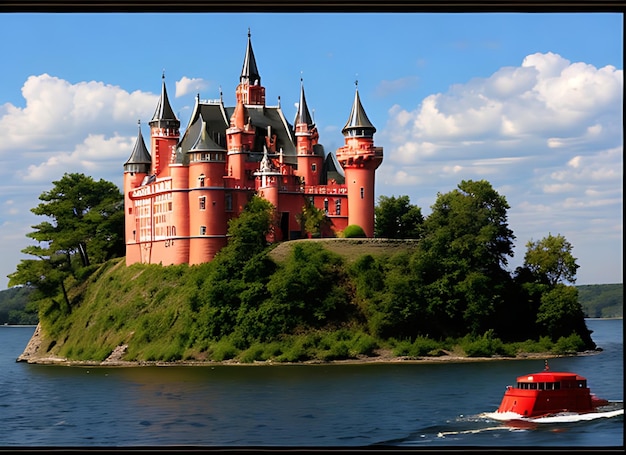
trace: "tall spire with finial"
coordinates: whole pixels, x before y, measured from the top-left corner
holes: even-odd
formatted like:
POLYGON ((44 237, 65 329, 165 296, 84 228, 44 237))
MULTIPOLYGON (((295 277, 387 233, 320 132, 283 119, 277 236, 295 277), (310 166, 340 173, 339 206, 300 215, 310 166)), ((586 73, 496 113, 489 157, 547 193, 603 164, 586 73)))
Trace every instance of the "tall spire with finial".
POLYGON ((303 123, 309 126, 313 126, 313 121, 310 114, 306 101, 304 89, 303 84, 303 77, 300 78, 301 86, 300 95, 297 114, 296 115, 295 124, 303 123))
POLYGON ((373 135, 376 131, 376 129, 368 118, 362 105, 360 100, 358 88, 358 78, 355 82, 355 96, 350 115, 346 124, 342 130, 343 136, 352 136, 373 137, 373 135))
POLYGON ((169 101, 165 81, 165 72, 163 69, 162 78, 162 90, 160 98, 152 120, 149 123, 151 130, 151 149, 153 153, 152 173, 158 176, 163 172, 167 173, 167 164, 171 157, 180 135, 180 122, 174 113, 169 101))
POLYGON ((257 66, 253 50, 252 49, 250 28, 248 30, 248 37, 247 46, 240 78, 240 82, 237 87, 236 94, 237 98, 241 100, 243 104, 258 105, 265 106, 265 89, 261 84, 261 78, 257 66))
POLYGON ((166 121, 170 126, 176 125, 177 129, 180 125, 180 121, 176 117, 170 104, 167 92, 165 81, 165 72, 163 69, 162 78, 162 90, 160 98, 156 109, 152 119, 149 126, 156 126, 152 123, 163 121, 166 121))
POLYGON ((251 35, 250 28, 248 28, 248 38, 247 47, 241 74, 240 79, 240 83, 247 83, 250 85, 260 85, 261 81, 254 54, 252 47, 251 40, 251 35))

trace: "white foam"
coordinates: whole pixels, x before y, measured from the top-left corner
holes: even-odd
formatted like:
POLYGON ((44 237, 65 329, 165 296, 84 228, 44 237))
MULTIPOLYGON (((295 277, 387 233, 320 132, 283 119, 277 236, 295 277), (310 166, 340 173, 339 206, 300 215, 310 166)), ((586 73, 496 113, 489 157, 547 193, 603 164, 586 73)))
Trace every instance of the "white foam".
POLYGON ((490 419, 500 421, 506 421, 519 420, 527 422, 540 423, 562 423, 571 422, 588 421, 603 418, 610 418, 625 414, 624 413, 624 408, 620 409, 602 412, 584 413, 563 413, 544 417, 528 418, 513 412, 500 412, 482 413, 483 416, 490 419))

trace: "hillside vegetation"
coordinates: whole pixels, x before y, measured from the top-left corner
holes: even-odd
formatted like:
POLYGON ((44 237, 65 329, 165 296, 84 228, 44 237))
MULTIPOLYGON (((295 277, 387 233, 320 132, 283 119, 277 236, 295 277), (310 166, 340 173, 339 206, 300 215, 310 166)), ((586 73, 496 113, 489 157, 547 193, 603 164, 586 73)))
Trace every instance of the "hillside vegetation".
POLYGON ((577 286, 579 294, 579 300, 587 317, 596 318, 623 318, 623 283, 618 284, 588 285, 577 286))
MULTIPOLYGON (((577 285, 580 303, 586 316, 592 318, 623 318, 623 284, 577 285)), ((32 291, 27 287, 15 287, 0 291, 0 324, 17 325, 33 325, 39 322, 36 302, 30 302, 29 297, 32 291)), ((325 244, 325 248, 342 256, 347 263, 354 262, 361 254, 390 255, 402 248, 411 249, 415 247, 415 242, 409 241, 377 240, 353 240, 321 239, 325 244)), ((270 252, 270 257, 278 262, 284 261, 291 250, 298 241, 293 241, 280 244, 270 252)))
POLYGON ((386 335, 393 321, 390 315, 370 307, 358 299, 359 277, 355 273, 361 263, 375 261, 389 266, 389 280, 398 279, 394 265, 405 263, 410 254, 398 250, 398 242, 390 242, 391 255, 380 240, 295 241, 285 247, 291 251, 278 263, 269 258, 285 254, 276 250, 257 256, 240 270, 244 281, 225 279, 220 261, 194 266, 183 265, 166 267, 138 264, 126 267, 123 259, 114 259, 99 267, 83 282, 68 283, 70 307, 65 307, 61 299, 50 299, 41 309, 43 339, 41 355, 78 360, 105 361, 118 346, 124 346, 123 360, 140 361, 212 360, 219 361, 234 359, 243 362, 272 360, 277 362, 320 361, 376 356, 383 349, 397 356, 437 356, 452 352, 465 356, 514 356, 520 352, 546 352, 563 353, 581 350, 585 347, 579 335, 552 339, 545 335, 534 340, 512 339, 491 330, 478 334, 469 333, 457 336, 430 337, 420 334, 395 337, 386 335), (351 252, 356 244, 371 252, 356 258, 351 252), (346 251, 346 259, 329 249, 346 251))
MULTIPOLYGON (((92 221, 105 213, 112 226, 119 224, 118 195, 73 212, 90 214, 85 230, 75 231, 84 218, 66 220, 64 208, 73 203, 60 188, 41 196, 46 201, 36 208, 57 220, 55 225, 44 221, 31 236, 42 244, 29 250, 41 259, 22 260, 9 282, 35 287, 30 297, 39 300, 39 354, 76 360, 101 361, 113 357, 131 361, 224 360, 284 362, 357 358, 377 355, 382 349, 403 356, 436 356, 453 353, 468 356, 513 356, 522 352, 577 352, 595 348, 574 285, 577 266, 571 245, 561 234, 528 242, 523 265, 512 273, 506 268, 516 239, 507 222, 508 203, 487 181, 462 181, 454 191, 439 195, 427 219, 404 198, 387 200, 377 211, 385 226, 377 226, 378 239, 304 240, 268 246, 267 240, 276 220, 274 208, 266 199, 253 195, 241 214, 229 221, 228 241, 211 262, 194 266, 124 265, 121 258, 103 260, 96 247, 103 238, 92 221), (409 235, 413 240, 380 240, 409 235)), ((84 182, 86 190, 95 184, 82 176, 68 176, 70 181, 84 182)), ((343 237, 364 235, 358 225, 343 237)), ((116 229, 107 229, 105 235, 115 240, 116 229)))

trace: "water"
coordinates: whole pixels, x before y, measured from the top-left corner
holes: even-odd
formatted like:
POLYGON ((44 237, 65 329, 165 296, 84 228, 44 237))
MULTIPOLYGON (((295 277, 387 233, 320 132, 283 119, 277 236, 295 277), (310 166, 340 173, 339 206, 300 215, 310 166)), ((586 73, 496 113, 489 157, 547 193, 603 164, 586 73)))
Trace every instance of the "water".
MULTIPOLYGON (((513 383, 518 375, 543 370, 543 360, 501 361, 447 364, 245 366, 96 368, 31 365, 15 362, 33 333, 33 328, 0 327, 0 446, 124 446, 225 446, 350 447, 371 445, 400 447, 439 448, 450 446, 537 447, 623 447, 623 416, 580 422, 564 422, 539 425, 535 428, 514 428, 484 417, 482 413, 494 411, 498 406, 506 385, 513 383)), ((605 350, 596 355, 550 360, 550 369, 576 372, 586 377, 593 392, 604 398, 623 402, 623 320, 587 320, 595 342, 605 350)))

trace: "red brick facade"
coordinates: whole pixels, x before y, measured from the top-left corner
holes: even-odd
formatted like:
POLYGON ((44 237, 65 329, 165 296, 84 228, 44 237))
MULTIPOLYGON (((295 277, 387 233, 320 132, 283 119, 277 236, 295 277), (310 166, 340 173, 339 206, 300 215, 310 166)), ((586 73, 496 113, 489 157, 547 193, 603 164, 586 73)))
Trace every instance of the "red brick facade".
POLYGON ((351 114, 343 130, 345 144, 335 154, 327 153, 318 142, 319 135, 308 109, 302 85, 298 110, 293 126, 286 119, 280 106, 265 106, 265 89, 261 84, 248 33, 248 45, 239 84, 236 89, 237 101, 235 107, 225 107, 222 100, 204 101, 197 98, 193 114, 182 138, 179 131, 180 123, 171 109, 164 80, 160 100, 150 126, 150 153, 146 148, 140 128, 135 147, 124 168, 126 263, 196 264, 210 261, 227 242, 228 220, 239 215, 252 195, 256 193, 274 205, 277 223, 271 240, 278 241, 294 239, 306 235, 296 219, 308 202, 325 211, 332 224, 330 230, 321 234, 329 237, 353 224, 361 226, 370 238, 374 234, 374 172, 383 160, 382 148, 374 146, 373 137, 375 130, 363 110, 357 88, 351 114))

